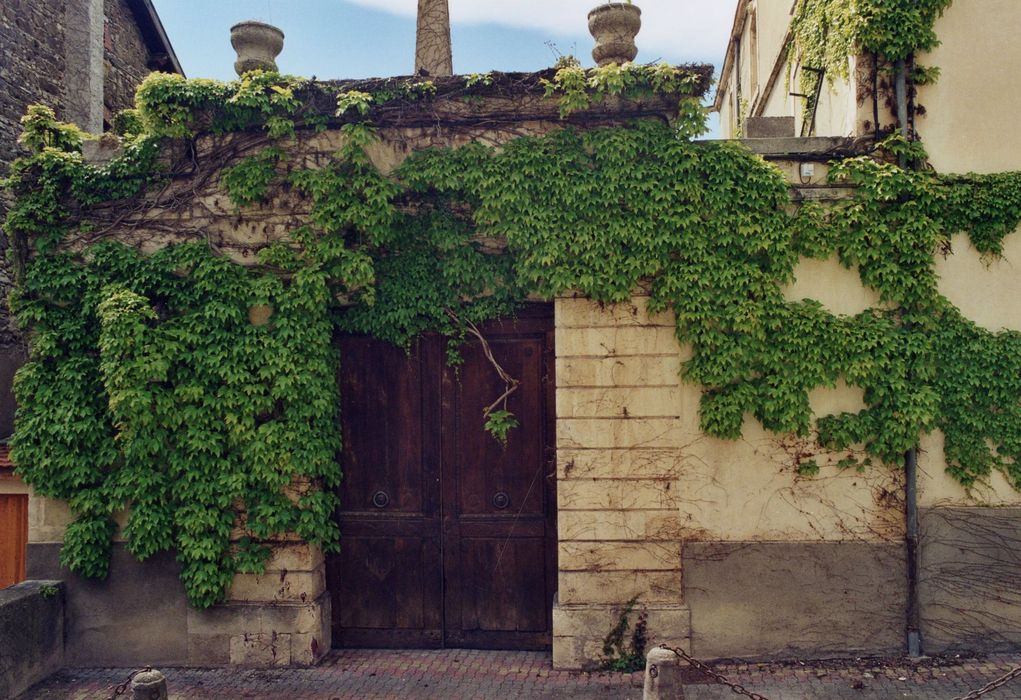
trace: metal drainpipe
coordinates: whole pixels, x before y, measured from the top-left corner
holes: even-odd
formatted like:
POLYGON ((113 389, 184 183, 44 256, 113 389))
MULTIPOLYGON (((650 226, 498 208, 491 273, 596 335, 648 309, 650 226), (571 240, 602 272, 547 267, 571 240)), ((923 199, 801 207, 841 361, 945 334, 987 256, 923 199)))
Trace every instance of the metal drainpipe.
MULTIPOLYGON (((907 89, 907 69, 905 60, 898 60, 895 64, 895 95, 898 121, 901 134, 906 140, 910 138, 908 118, 907 89)), ((902 155, 900 158, 900 167, 905 168, 907 164, 906 157, 902 155)))
POLYGON ((907 617, 906 623, 908 655, 912 657, 920 657, 922 652, 922 642, 920 630, 920 605, 918 591, 918 557, 919 549, 917 491, 917 448, 911 448, 905 456, 906 483, 905 487, 906 509, 906 546, 908 586, 907 617))
MULTIPOLYGON (((919 657, 922 652, 922 643, 920 631, 920 608, 918 592, 918 548, 919 540, 917 490, 917 447, 912 447, 905 455, 905 494, 907 577, 908 591, 906 629, 908 653, 910 657, 919 657)), ((895 64, 895 94, 897 113, 901 134, 906 140, 910 138, 908 118, 907 85, 907 65, 905 60, 898 60, 895 64)), ((906 155, 901 155, 899 159, 900 168, 905 168, 907 164, 906 155)))

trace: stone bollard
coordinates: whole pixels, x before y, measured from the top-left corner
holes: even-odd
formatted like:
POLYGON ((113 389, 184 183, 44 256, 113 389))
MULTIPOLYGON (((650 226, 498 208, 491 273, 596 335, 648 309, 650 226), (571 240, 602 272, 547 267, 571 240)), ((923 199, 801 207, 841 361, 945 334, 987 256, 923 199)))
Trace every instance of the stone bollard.
POLYGON ((647 655, 647 661, 643 694, 643 700, 683 700, 684 696, 681 669, 681 660, 674 652, 661 648, 653 648, 647 655))
POLYGON ((131 682, 131 687, 133 700, 168 700, 168 693, 166 679, 160 671, 156 670, 143 671, 134 676, 131 682))

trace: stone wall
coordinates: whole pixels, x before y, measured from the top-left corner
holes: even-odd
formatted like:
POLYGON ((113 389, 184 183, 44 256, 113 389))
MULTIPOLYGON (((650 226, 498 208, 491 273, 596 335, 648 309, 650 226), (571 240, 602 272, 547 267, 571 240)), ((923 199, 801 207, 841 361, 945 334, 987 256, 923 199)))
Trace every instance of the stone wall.
MULTIPOLYGON (((105 580, 83 579, 60 565, 59 552, 65 529, 75 518, 65 502, 32 495, 29 502, 29 542, 26 567, 28 579, 53 578, 67 582, 67 664, 82 666, 138 665, 151 664, 204 666, 235 665, 260 666, 287 665, 314 665, 330 647, 330 598, 325 589, 325 562, 320 548, 286 539, 271 543, 273 552, 263 575, 238 574, 228 594, 229 603, 202 612, 188 605, 179 575, 181 570, 172 553, 160 553, 141 563, 127 551, 119 534, 115 538, 109 574, 105 580)), ((127 514, 121 512, 116 520, 123 526, 127 514)))
POLYGON ((0 174, 5 174, 16 153, 16 141, 21 131, 19 122, 29 104, 44 104, 53 108, 61 119, 80 122, 77 100, 95 101, 110 114, 133 105, 135 88, 148 73, 151 54, 127 0, 9 0, 0 5, 0 43, 3 47, 3 61, 0 65, 0 174), (90 66, 78 65, 87 61, 91 42, 103 53, 97 85, 69 78, 91 71, 90 66), (99 36, 90 36, 91 27, 87 21, 93 2, 98 2, 101 22, 99 36))
MULTIPOLYGON (((202 612, 188 606, 172 554, 163 554, 139 563, 127 552, 119 535, 115 541, 110 573, 105 581, 84 580, 59 566, 59 550, 65 528, 74 519, 65 502, 33 496, 29 508, 28 576, 50 576, 68 581, 68 665, 134 665, 150 663, 193 665, 298 666, 315 664, 331 647, 331 599, 326 589, 324 559, 321 550, 290 539, 271 542, 272 555, 264 575, 237 575, 224 603, 202 612), (161 631, 159 635, 150 634, 155 624, 161 631)), ((196 191, 189 178, 180 178, 163 196, 179 204, 171 209, 156 203, 118 233, 117 239, 146 251, 201 237, 240 264, 254 264, 258 250, 285 237, 308 213, 308 203, 289 191, 275 192, 268 203, 237 210, 214 175, 196 191)), ((485 126, 446 131, 428 127, 381 129, 379 141, 368 149, 374 164, 384 172, 394 168, 415 149, 465 144, 473 139, 496 145, 516 136, 538 134, 560 126, 556 103, 544 102, 542 109, 547 118, 518 121, 505 130, 485 126)), ((335 129, 320 133, 303 133, 284 143, 293 164, 322 165, 343 145, 343 136, 335 129)), ((224 137, 203 137, 196 144, 200 161, 226 149, 235 161, 263 148, 262 140, 241 134, 224 137)), ((468 105, 484 116, 492 105, 468 105)), ((466 109, 460 101, 453 108, 466 109)))
POLYGON ((109 125, 117 112, 133 105, 135 90, 150 71, 148 67, 151 57, 151 53, 140 30, 136 19, 126 0, 104 0, 105 23, 104 30, 104 59, 105 75, 103 95, 104 121, 109 125))
MULTIPOLYGON (((3 54, 0 64, 0 178, 6 175, 19 150, 17 139, 21 132, 20 120, 30 105, 41 104, 54 108, 59 119, 75 122, 90 131, 100 131, 116 112, 134 105, 134 90, 149 72, 150 52, 127 0, 5 0, 0 6, 0 44, 3 54)), ((6 238, 0 235, 0 439, 12 433, 14 404, 11 386, 14 371, 24 360, 25 349, 16 325, 9 313, 6 301, 12 282, 6 262, 6 238)), ((0 222, 6 214, 4 199, 0 194, 0 222)))
MULTIPOLYGON (((21 131, 20 120, 29 104, 40 103, 59 108, 65 64, 64 36, 65 20, 65 3, 61 0, 13 0, 0 3, 0 45, 2 52, 0 63, 0 177, 6 176, 18 150, 17 139, 21 131)), ((6 262, 6 237, 0 234, 0 437, 6 437, 12 432, 14 402, 11 388, 13 373, 23 360, 24 351, 20 336, 8 310, 6 300, 12 281, 6 262)), ((6 214, 5 195, 0 192, 0 221, 6 214)))
POLYGON ((46 581, 36 580, 25 582, 0 590, 0 647, 0 697, 15 698, 34 684, 60 669, 64 664, 64 586, 59 580, 46 581))
POLYGON ((64 73, 64 2, 60 0, 11 0, 0 4, 0 43, 3 47, 3 60, 0 64, 0 175, 5 175, 14 156, 17 138, 20 133, 20 119, 27 105, 40 102, 56 107, 61 93, 61 80, 64 73))
MULTIPOLYGON (((629 302, 604 306, 568 294, 555 302, 559 591, 553 614, 555 666, 566 668, 597 664, 604 640, 631 598, 647 616, 650 642, 678 644, 703 657, 764 657, 898 652, 903 649, 906 591, 902 473, 880 467, 861 473, 837 468, 838 455, 819 455, 820 474, 803 478, 794 468, 803 440, 769 434, 749 419, 739 441, 718 441, 699 432, 700 387, 681 382, 680 367, 688 351, 677 343, 671 313, 650 314, 647 294, 637 289, 629 302)), ((280 541, 266 575, 237 577, 226 604, 201 613, 186 607, 171 558, 138 564, 117 545, 111 578, 105 585, 68 579, 73 663, 135 663, 110 616, 119 609, 128 625, 145 605, 118 587, 115 577, 145 587, 165 604, 167 663, 277 665, 314 663, 330 645, 330 613, 321 553, 296 542, 280 541), (94 656, 103 639, 110 641, 104 657, 94 656)), ((1018 579, 1014 534, 980 548, 960 531, 957 507, 990 526, 1015 516, 1010 510, 979 508, 981 502, 1018 506, 1021 498, 1002 483, 992 482, 983 502, 942 476, 937 435, 927 439, 922 461, 923 533, 923 616, 927 635, 939 649, 988 647, 989 635, 959 632, 961 615, 974 608, 1000 635, 996 643, 1016 644, 1018 606, 994 586, 970 586, 976 564, 994 562, 1000 588, 1018 579)), ((238 262, 252 263, 258 249, 283 237, 307 215, 307 204, 282 191, 268 203, 237 211, 212 176, 198 190, 184 176, 163 194, 173 210, 153 201, 118 237, 145 250, 201 236, 238 262)), ((832 261, 802 261, 786 294, 791 299, 814 298, 835 313, 853 314, 878 303, 874 293, 862 288, 856 273, 832 261)), ((434 126, 385 129, 369 154, 380 169, 390 170, 413 149, 434 145, 457 145, 475 139, 498 145, 512 134, 481 127, 448 132, 434 126)), ((948 296, 974 293, 979 278, 985 301, 997 300, 982 323, 1009 325, 1018 317, 1016 295, 995 293, 998 283, 1017 284, 1008 267, 976 269, 962 248, 960 269, 941 268, 948 296)), ((54 554, 69 516, 63 503, 31 499, 29 575, 63 576, 54 554)), ((293 164, 320 164, 341 146, 339 131, 303 135, 285 144, 293 164)), ((811 393, 811 403, 818 415, 860 409, 862 393, 840 385, 811 393)), ((239 159, 260 145, 241 135, 198 142, 200 160, 223 148, 239 159)), ((516 123, 513 134, 541 133, 560 124, 555 118, 516 123)), ((796 177, 796 164, 779 163, 790 178, 796 177)), ((1008 259, 1021 254, 1008 244, 1008 259)))
POLYGON ((150 664, 202 666, 307 666, 315 664, 330 648, 330 599, 325 590, 324 560, 319 548, 296 542, 278 542, 264 575, 238 575, 229 593, 230 603, 201 611, 189 606, 179 578, 180 569, 172 553, 160 553, 140 563, 119 541, 114 544, 109 574, 105 580, 88 580, 75 575, 59 564, 61 521, 68 519, 61 503, 33 498, 35 515, 31 525, 27 567, 28 578, 48 577, 63 580, 66 585, 66 664, 72 666, 136 666, 150 664), (45 501, 50 513, 39 513, 39 501, 45 501))
POLYGON ((688 437, 677 429, 679 414, 685 410, 678 384, 680 360, 672 315, 648 315, 645 297, 636 297, 634 303, 604 308, 583 298, 558 298, 555 308, 556 339, 559 574, 558 600, 554 610, 554 665, 569 668, 591 665, 600 658, 604 636, 612 629, 627 601, 638 595, 637 609, 647 612, 650 637, 658 641, 687 646, 691 617, 683 596, 680 554, 686 526, 680 510, 684 496, 679 479, 686 466, 685 443, 688 437))

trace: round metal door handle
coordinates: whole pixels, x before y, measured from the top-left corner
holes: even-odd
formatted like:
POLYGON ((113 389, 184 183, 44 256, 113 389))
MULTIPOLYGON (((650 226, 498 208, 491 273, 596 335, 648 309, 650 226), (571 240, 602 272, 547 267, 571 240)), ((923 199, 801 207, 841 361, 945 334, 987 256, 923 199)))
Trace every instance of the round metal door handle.
POLYGON ((505 492, 500 491, 496 493, 493 497, 492 501, 495 508, 500 509, 506 509, 510 503, 510 496, 505 492))
POLYGON ((386 492, 382 491, 377 491, 372 497, 372 505, 381 509, 387 507, 390 501, 390 498, 386 492))

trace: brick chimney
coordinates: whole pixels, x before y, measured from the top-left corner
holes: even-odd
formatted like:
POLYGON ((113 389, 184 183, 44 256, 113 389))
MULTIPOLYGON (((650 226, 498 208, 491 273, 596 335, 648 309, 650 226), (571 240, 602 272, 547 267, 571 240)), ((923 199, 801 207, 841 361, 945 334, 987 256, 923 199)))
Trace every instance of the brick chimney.
POLYGON ((435 77, 452 75, 453 71, 448 0, 418 0, 415 65, 415 73, 435 77))

